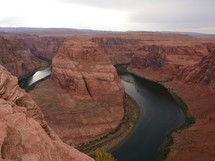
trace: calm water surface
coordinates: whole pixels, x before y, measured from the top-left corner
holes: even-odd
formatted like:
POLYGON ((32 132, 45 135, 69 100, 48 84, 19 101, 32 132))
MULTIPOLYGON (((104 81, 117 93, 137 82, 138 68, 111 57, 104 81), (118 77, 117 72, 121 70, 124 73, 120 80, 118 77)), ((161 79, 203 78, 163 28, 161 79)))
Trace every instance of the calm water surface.
POLYGON ((33 85, 42 79, 46 78, 47 77, 51 74, 51 66, 48 67, 42 70, 36 72, 36 73, 29 77, 20 81, 19 84, 20 87, 25 89, 32 86, 33 85))
POLYGON ((171 129, 179 126, 184 123, 184 117, 182 112, 178 106, 169 94, 165 88, 152 82, 147 81, 128 73, 120 74, 120 76, 123 81, 126 92, 136 101, 140 108, 141 113, 138 121, 134 131, 128 138, 117 147, 111 151, 114 157, 119 161, 157 161, 159 156, 158 150, 160 146, 166 137, 166 135, 171 129))

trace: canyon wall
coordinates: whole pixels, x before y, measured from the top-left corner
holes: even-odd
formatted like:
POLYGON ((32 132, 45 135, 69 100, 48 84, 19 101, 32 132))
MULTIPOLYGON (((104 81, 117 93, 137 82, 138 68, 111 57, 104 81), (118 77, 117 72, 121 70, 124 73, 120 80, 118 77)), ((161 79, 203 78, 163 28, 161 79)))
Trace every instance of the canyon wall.
POLYGON ((186 74, 186 70, 188 70, 193 67, 193 70, 199 70, 197 64, 200 63, 202 57, 207 55, 209 54, 207 48, 204 46, 194 46, 196 47, 190 46, 176 46, 154 45, 143 45, 138 51, 133 58, 132 58, 130 67, 131 67, 142 70, 151 70, 157 72, 159 72, 161 77, 160 79, 166 80, 179 79, 183 79, 184 81, 188 81, 192 79, 188 76, 189 70, 186 74), (195 67, 196 64, 197 69, 195 67))
POLYGON ((60 45, 64 42, 65 38, 66 37, 60 36, 40 36, 39 35, 35 36, 27 37, 23 39, 26 45, 34 55, 42 59, 48 60, 51 61, 54 56, 57 52, 60 45))
POLYGON ((63 143, 44 120, 43 115, 36 103, 31 99, 31 97, 18 87, 17 78, 11 75, 4 67, 0 66, 0 132, 0 160, 21 161, 21 160, 32 161, 93 161, 93 160, 84 154, 69 146, 63 143))
POLYGON ((66 143, 74 145, 82 143, 86 143, 92 140, 94 140, 106 135, 117 127, 122 121, 124 114, 123 102, 124 90, 122 83, 115 69, 111 64, 107 56, 103 52, 99 45, 90 41, 81 39, 80 39, 66 41, 59 49, 57 55, 53 58, 51 79, 55 82, 55 86, 60 88, 65 92, 60 96, 66 98, 67 105, 62 108, 54 110, 51 107, 49 112, 46 112, 46 118, 54 129, 66 143))
POLYGON ((169 88, 182 98, 188 106, 190 114, 196 118, 196 123, 182 131, 173 134, 174 139, 174 143, 171 147, 171 151, 168 156, 167 161, 193 160, 198 161, 206 160, 211 161, 215 159, 213 149, 215 149, 215 139, 214 135, 215 131, 215 121, 214 123, 215 115, 215 91, 214 87, 215 73, 215 49, 214 51, 215 44, 213 41, 205 40, 197 40, 195 41, 186 41, 180 42, 174 41, 166 43, 166 42, 142 43, 140 47, 132 58, 131 63, 128 69, 132 72, 143 77, 157 81, 169 88))
POLYGON ((140 39, 135 39, 119 37, 98 37, 100 36, 92 38, 92 41, 99 44, 104 51, 108 56, 112 64, 116 64, 129 63, 131 60, 131 58, 134 54, 137 48, 139 47, 140 39))
POLYGON ((11 73, 19 78, 19 79, 25 77, 25 76, 30 74, 36 70, 40 65, 41 63, 39 59, 38 59, 34 56, 32 54, 21 39, 13 37, 4 37, 0 36, 0 65, 1 65, 8 69, 11 73))
POLYGON ((150 45, 155 44, 161 41, 167 44, 171 43, 175 41, 182 43, 185 41, 190 41, 194 39, 191 36, 179 34, 174 34, 168 33, 170 34, 151 32, 122 32, 120 33, 115 33, 103 35, 92 36, 91 41, 92 41, 99 44, 100 46, 108 56, 112 64, 121 64, 130 63, 132 56, 135 55, 142 46, 142 44, 148 44, 150 45))

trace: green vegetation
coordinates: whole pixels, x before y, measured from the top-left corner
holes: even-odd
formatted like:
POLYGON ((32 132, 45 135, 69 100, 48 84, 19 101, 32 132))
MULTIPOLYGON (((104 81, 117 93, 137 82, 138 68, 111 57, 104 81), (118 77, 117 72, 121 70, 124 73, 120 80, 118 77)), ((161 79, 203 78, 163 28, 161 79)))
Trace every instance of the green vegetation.
POLYGON ((116 64, 114 65, 118 73, 124 73, 128 72, 127 68, 129 64, 130 63, 126 63, 124 64, 116 64))
POLYGON ((98 148, 95 152, 95 156, 96 156, 95 160, 98 161, 117 161, 112 155, 112 154, 99 149, 98 148))
POLYGON ((179 130, 186 128, 195 123, 195 118, 189 114, 188 109, 188 107, 183 100, 179 97, 173 92, 169 90, 169 92, 172 96, 175 101, 179 106, 180 107, 184 114, 185 119, 185 123, 178 128, 176 129, 179 130))
POLYGON ((161 161, 165 160, 170 151, 170 147, 174 142, 172 135, 173 132, 179 132, 186 128, 190 127, 191 125, 195 123, 195 118, 189 114, 188 109, 188 107, 182 99, 169 89, 168 89, 170 94, 171 94, 172 97, 179 106, 184 114, 185 122, 180 126, 171 130, 167 135, 167 137, 166 139, 160 147, 159 150, 160 155, 160 159, 161 161))
POLYGON ((95 150, 99 148, 105 149, 106 151, 114 147, 124 140, 126 136, 128 136, 132 131, 135 126, 136 122, 137 118, 138 119, 140 111, 138 106, 134 100, 127 94, 125 94, 124 99, 124 108, 125 114, 123 119, 120 125, 112 131, 106 135, 99 138, 90 142, 81 144, 76 147, 79 150, 89 155, 94 156, 95 150))
POLYGON ((124 78, 124 81, 130 83, 134 83, 130 80, 126 79, 126 81, 124 78))
POLYGON ((128 123, 131 125, 129 126, 134 126, 136 123, 138 116, 139 118, 140 110, 136 102, 126 93, 124 100, 125 114, 123 123, 125 124, 128 123))
POLYGON ((173 136, 172 138, 171 133, 168 134, 166 139, 160 147, 159 150, 160 155, 159 158, 161 160, 165 160, 167 156, 170 151, 170 147, 169 149, 170 145, 174 144, 173 143, 173 136))
POLYGON ((172 81, 170 80, 160 80, 162 81, 157 81, 155 82, 162 83, 167 83, 172 81))

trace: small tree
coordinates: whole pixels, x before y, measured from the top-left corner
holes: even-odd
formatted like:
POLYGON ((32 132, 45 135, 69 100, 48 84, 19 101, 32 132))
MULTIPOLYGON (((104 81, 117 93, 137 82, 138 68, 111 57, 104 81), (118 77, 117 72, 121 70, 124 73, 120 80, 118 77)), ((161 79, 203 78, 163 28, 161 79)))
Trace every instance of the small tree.
POLYGON ((99 161, 117 161, 112 155, 112 154, 99 149, 98 148, 95 152, 96 159, 94 160, 99 161))

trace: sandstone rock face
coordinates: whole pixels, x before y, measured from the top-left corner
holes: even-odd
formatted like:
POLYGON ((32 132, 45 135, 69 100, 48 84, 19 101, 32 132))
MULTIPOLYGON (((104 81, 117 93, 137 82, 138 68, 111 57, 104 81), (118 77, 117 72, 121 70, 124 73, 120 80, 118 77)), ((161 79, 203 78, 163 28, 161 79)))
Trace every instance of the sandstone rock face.
POLYGON ((35 71, 35 69, 39 67, 40 65, 40 61, 34 56, 31 53, 25 45, 23 41, 20 39, 13 37, 0 37, 0 64, 2 65, 10 71, 11 73, 19 78, 22 78, 27 75, 30 74, 35 71))
POLYGON ((0 160, 29 161, 72 161, 70 160, 79 161, 94 161, 84 154, 65 144, 64 144, 43 119, 43 115, 36 103, 31 99, 31 97, 18 87, 17 78, 13 76, 4 68, 0 66, 0 132, 0 160))
POLYGON ((131 59, 131 58, 134 54, 137 48, 139 47, 140 39, 132 38, 134 39, 129 38, 117 37, 96 37, 91 39, 93 40, 91 41, 98 43, 103 49, 108 56, 112 64, 119 64, 126 63, 130 63, 131 59))
POLYGON ((176 41, 183 44, 184 41, 193 40, 192 36, 177 34, 168 34, 152 32, 127 32, 123 33, 119 33, 102 35, 95 36, 91 39, 92 41, 97 43, 102 47, 104 51, 108 56, 112 64, 119 64, 130 63, 132 56, 139 52, 137 51, 142 48, 143 44, 146 45, 146 44, 151 45, 156 44, 161 41, 165 44, 169 44, 171 41, 171 45, 174 41, 176 41))
POLYGON ((107 56, 103 52, 99 45, 90 41, 84 40, 71 40, 64 43, 60 48, 57 54, 52 61, 52 73, 51 77, 55 84, 61 87, 67 94, 63 96, 64 98, 68 97, 67 101, 70 106, 66 109, 58 109, 58 112, 47 112, 46 116, 54 129, 60 136, 63 140, 69 144, 78 144, 97 139, 107 134, 115 129, 122 121, 124 114, 123 103, 124 89, 121 81, 115 69, 111 64, 107 56), (73 102, 79 102, 79 105, 75 106, 73 102), (65 128, 66 125, 70 126, 65 128), (86 105, 81 105, 82 103, 86 105))
POLYGON ((40 58, 42 58, 48 60, 52 60, 52 59, 57 52, 59 47, 64 41, 65 38, 61 36, 36 36, 34 37, 24 38, 24 41, 26 45, 34 55, 40 58))
POLYGON ((203 83, 207 84, 211 82, 214 77, 213 74, 214 68, 213 64, 214 62, 214 58, 213 53, 208 51, 207 45, 200 44, 202 45, 188 46, 174 46, 152 45, 145 45, 139 49, 137 54, 132 58, 130 67, 133 68, 139 69, 148 73, 153 77, 153 72, 157 76, 157 80, 169 81, 175 79, 188 83, 203 83))

